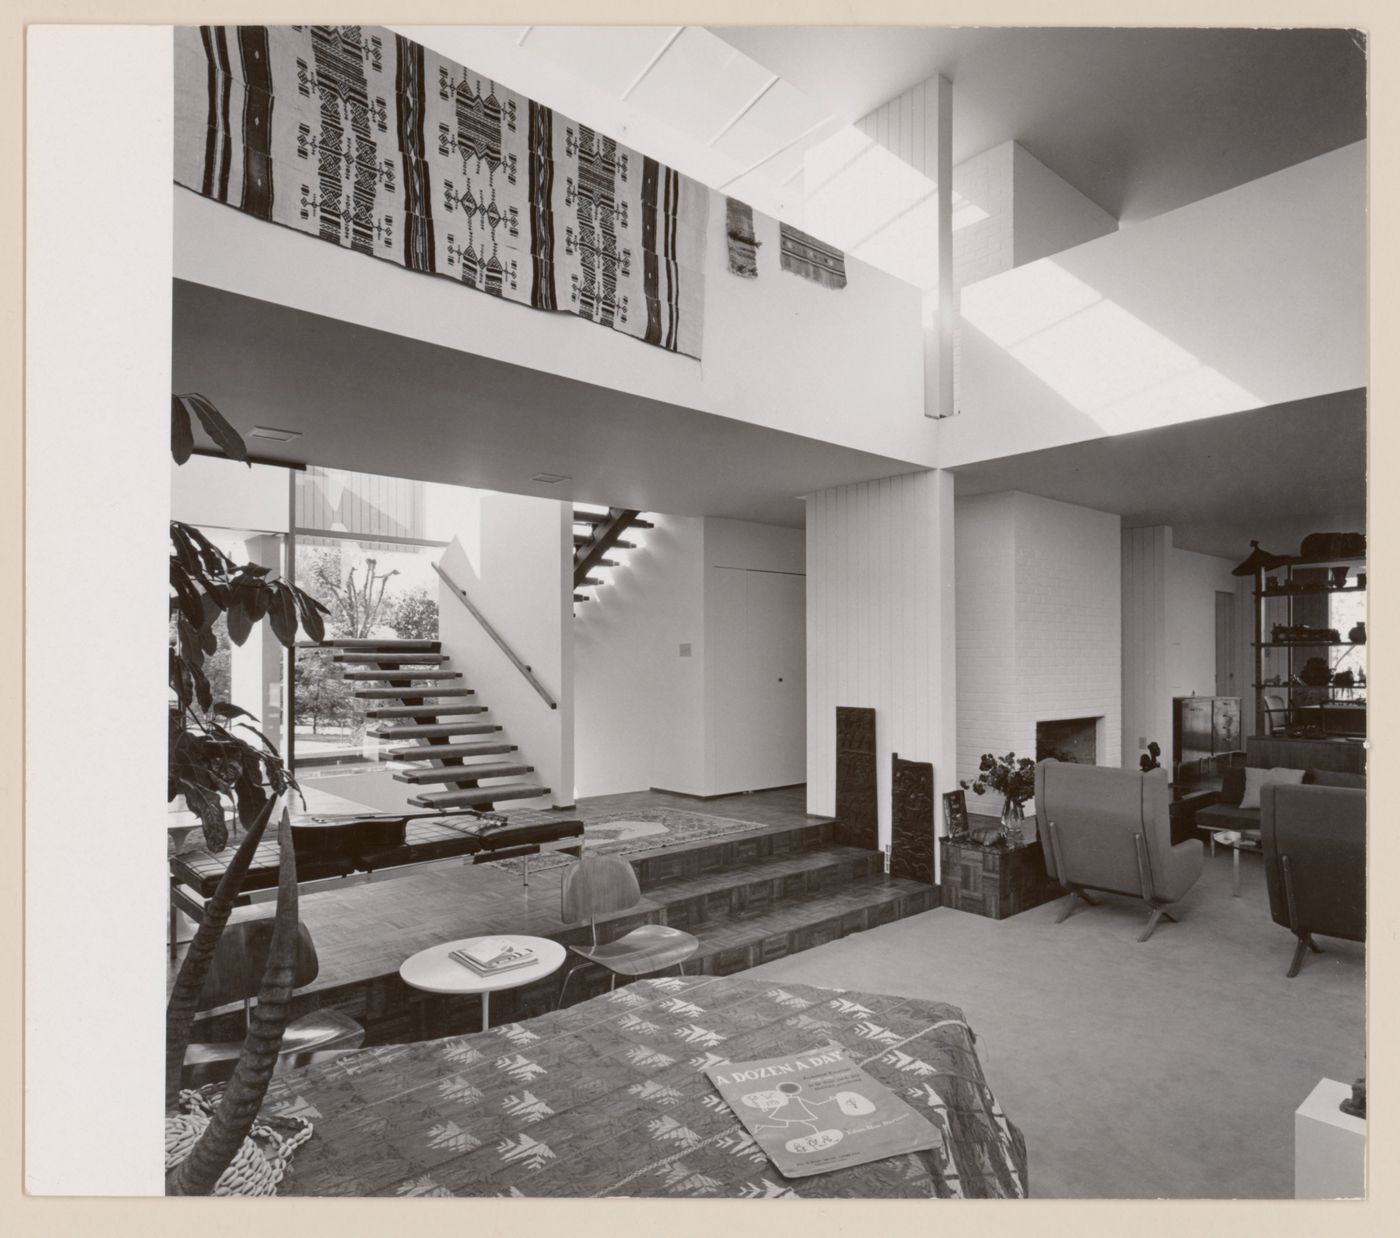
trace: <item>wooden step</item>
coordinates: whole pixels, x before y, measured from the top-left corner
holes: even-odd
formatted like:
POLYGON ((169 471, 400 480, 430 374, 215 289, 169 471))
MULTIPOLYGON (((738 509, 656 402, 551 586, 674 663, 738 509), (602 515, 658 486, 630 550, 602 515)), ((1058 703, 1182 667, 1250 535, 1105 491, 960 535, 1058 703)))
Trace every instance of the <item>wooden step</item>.
POLYGON ((348 670, 341 673, 343 680, 354 682, 385 680, 397 681, 404 680, 438 682, 461 678, 461 673, 447 670, 409 669, 390 670, 382 669, 373 670, 348 670))
MULTIPOLYGON (((592 542, 594 537, 590 534, 574 533, 574 543, 576 548, 586 546, 592 542)), ((613 543, 610 549, 630 550, 635 548, 635 543, 631 543, 624 540, 620 540, 613 543)))
POLYGON ((441 704, 439 705, 401 705, 372 707, 365 711, 367 717, 377 719, 440 717, 472 715, 487 712, 489 707, 475 703, 441 704))
POLYGON ((430 685, 425 687, 411 687, 360 688, 352 694, 355 698, 368 700, 399 699, 457 698, 476 695, 473 689, 465 688, 438 688, 430 685))
MULTIPOLYGON (((573 523, 578 524, 586 524, 596 526, 608 522, 611 518, 608 512, 599 513, 587 512, 581 512, 576 509, 573 513, 573 523)), ((649 529, 655 527, 652 523, 640 518, 634 518, 624 526, 628 528, 649 529)))
MULTIPOLYGON (((516 745, 502 742, 483 741, 474 743, 452 744, 420 744, 391 749, 383 755, 392 760, 419 760, 457 758, 507 754, 518 750, 516 745)), ((499 731, 501 727, 488 727, 485 729, 499 731)))
POLYGON ((486 778, 513 777, 533 772, 535 767, 529 765, 502 763, 497 764, 484 763, 480 764, 418 769, 393 773, 396 781, 417 785, 436 783, 455 783, 480 780, 486 778))
POLYGON ((578 584, 582 587, 600 586, 606 583, 603 579, 592 577, 586 577, 578 584))
POLYGON ((394 653, 422 652, 435 653, 442 651, 440 641, 430 640, 362 639, 356 638, 336 638, 320 642, 308 641, 298 641, 296 647, 300 649, 340 650, 355 651, 380 651, 394 653))
POLYGON ((377 728, 369 733, 375 738, 392 740, 420 738, 448 738, 461 735, 476 735, 500 732, 503 728, 498 724, 465 721, 455 723, 403 724, 377 728))
POLYGON ((411 664, 440 664, 449 661, 449 656, 439 653, 405 653, 401 654, 353 652, 333 654, 332 661, 337 664, 375 664, 388 665, 411 664))
POLYGON ((506 783, 467 790, 458 790, 428 793, 411 797, 408 802, 413 806, 433 808, 477 806, 511 799, 534 798, 550 794, 549 788, 538 785, 522 783, 506 783))
POLYGON ((573 594, 573 602, 585 602, 593 600, 590 595, 573 594))

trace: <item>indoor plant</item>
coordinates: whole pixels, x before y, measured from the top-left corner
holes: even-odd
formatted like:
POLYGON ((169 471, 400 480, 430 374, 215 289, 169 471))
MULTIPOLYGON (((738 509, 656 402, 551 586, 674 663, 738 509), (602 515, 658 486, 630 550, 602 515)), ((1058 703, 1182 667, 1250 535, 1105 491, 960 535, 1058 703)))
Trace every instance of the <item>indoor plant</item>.
POLYGON ((1019 846, 1022 841, 1022 823, 1024 819, 1024 803, 1033 797, 1035 786, 1035 762, 1029 758, 1016 758, 1013 751, 1002 757, 984 753, 980 759, 978 775, 973 780, 961 780, 960 785, 979 795, 992 791, 1004 797, 1001 818, 1002 831, 1000 841, 1009 846, 1019 846))
MULTIPOLYGON (((289 1015, 298 928, 296 871, 287 812, 283 807, 278 833, 280 860, 274 930, 258 1000, 236 1068, 207 1121, 181 1109, 180 1076, 200 997, 215 950, 253 856, 280 801, 296 785, 275 747, 254 727, 251 713, 227 702, 215 700, 203 666, 217 646, 213 625, 224 615, 230 640, 241 645, 264 617, 281 644, 291 647, 300 626, 313 641, 322 639, 324 606, 288 582, 267 579, 267 569, 235 563, 193 527, 171 521, 168 800, 181 796, 199 819, 210 851, 222 851, 230 839, 223 799, 231 801, 245 834, 211 898, 180 968, 167 1005, 166 1081, 167 1147, 176 1142, 187 1150, 167 1171, 167 1191, 172 1194, 209 1194, 245 1146, 269 1084, 289 1015)), ((243 441, 206 398, 195 394, 172 397, 172 456, 182 465, 193 452, 191 412, 227 457, 247 462, 243 441)))

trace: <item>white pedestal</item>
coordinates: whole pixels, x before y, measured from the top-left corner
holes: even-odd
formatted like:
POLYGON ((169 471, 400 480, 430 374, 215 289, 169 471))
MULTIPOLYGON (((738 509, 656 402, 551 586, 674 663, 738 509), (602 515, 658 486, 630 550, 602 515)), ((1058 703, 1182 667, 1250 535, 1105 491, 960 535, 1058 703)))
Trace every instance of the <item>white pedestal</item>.
POLYGON ((1323 1078, 1295 1113, 1295 1199, 1361 1198, 1365 1196, 1365 1163, 1366 1121, 1340 1112, 1339 1103, 1351 1095, 1350 1085, 1323 1078))

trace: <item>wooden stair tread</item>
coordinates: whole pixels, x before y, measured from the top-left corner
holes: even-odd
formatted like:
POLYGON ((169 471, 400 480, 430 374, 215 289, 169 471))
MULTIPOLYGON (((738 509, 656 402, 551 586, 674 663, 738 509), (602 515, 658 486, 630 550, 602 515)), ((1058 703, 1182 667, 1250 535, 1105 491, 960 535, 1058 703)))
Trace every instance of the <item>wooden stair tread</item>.
POLYGON ((331 661, 337 664, 385 664, 396 665, 408 663, 415 664, 441 664, 450 660, 448 656, 440 653, 415 653, 409 652, 398 654, 363 652, 346 652, 334 654, 331 661))
POLYGON ((573 602, 585 602, 593 600, 590 595, 573 594, 573 602))
POLYGON ((378 728, 369 733, 377 739, 444 738, 460 735, 486 734, 500 732, 503 728, 495 723, 465 722, 456 723, 404 724, 378 728))
POLYGON ((458 806, 464 807, 496 802, 508 799, 533 798, 549 795, 549 788, 539 785, 520 783, 505 783, 468 790, 458 790, 420 794, 410 798, 409 803, 415 806, 431 808, 458 806))
POLYGON ((600 586, 606 583, 604 580, 594 577, 586 577, 577 583, 581 587, 600 586))
POLYGON ((410 761, 507 754, 518 750, 516 745, 502 742, 479 741, 474 743, 454 744, 420 744, 391 749, 386 755, 388 759, 399 761, 406 760, 410 761))
POLYGON ((483 763, 472 765, 463 765, 415 769, 408 771, 395 772, 393 776, 396 781, 417 785, 435 783, 474 781, 486 778, 513 777, 533 772, 535 767, 525 764, 499 763, 483 763))
POLYGON ((456 687, 448 688, 405 686, 407 687, 360 688, 352 694, 355 698, 369 700, 399 699, 459 698, 476 695, 473 689, 456 687))
POLYGON ((437 653, 441 651, 441 642, 434 640, 415 640, 343 638, 333 638, 319 642, 309 641, 296 641, 296 647, 302 649, 312 649, 358 651, 419 652, 437 653))
MULTIPOLYGON (((577 524, 586 524, 595 526, 607 523, 611 518, 610 513, 606 512, 599 513, 589 512, 581 512, 576 509, 573 513, 573 522, 577 524)), ((654 527, 652 523, 640 518, 634 518, 626 523, 625 528, 650 529, 654 527)))
POLYGON ((462 678, 460 672, 437 669, 389 669, 380 668, 371 670, 349 670, 341 672, 341 676, 345 681, 354 682, 392 680, 438 682, 462 678))
MULTIPOLYGON (((574 544, 577 549, 591 543, 593 539, 591 534, 574 533, 574 544)), ((612 549, 630 550, 636 548, 635 543, 628 542, 624 540, 617 540, 612 545, 612 549)))
POLYGON ((366 717, 377 719, 438 717, 471 715, 488 712, 488 706, 474 703, 447 703, 439 705, 406 705, 378 706, 366 710, 366 717))

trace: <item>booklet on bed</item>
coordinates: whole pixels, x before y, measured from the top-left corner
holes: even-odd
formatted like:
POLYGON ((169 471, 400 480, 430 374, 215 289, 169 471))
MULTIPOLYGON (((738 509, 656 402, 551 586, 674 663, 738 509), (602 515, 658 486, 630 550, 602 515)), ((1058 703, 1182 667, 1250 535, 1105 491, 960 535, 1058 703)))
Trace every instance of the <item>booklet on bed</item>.
POLYGON ((850 1060, 840 1046, 831 1044, 808 1052, 758 1061, 722 1063, 705 1071, 724 1099, 783 1176, 795 1179, 942 1145, 941 1132, 850 1060))

